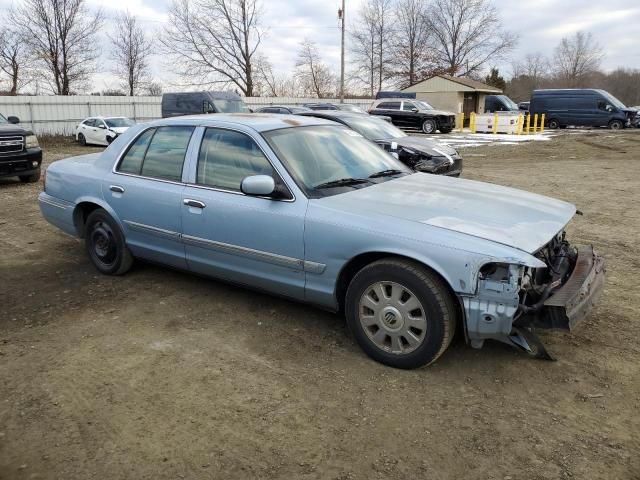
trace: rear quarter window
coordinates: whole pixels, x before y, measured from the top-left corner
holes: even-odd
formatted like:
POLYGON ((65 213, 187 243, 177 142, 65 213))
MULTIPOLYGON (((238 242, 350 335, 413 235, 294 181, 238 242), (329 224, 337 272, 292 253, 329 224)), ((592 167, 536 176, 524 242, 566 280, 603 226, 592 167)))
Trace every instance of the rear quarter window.
POLYGON ((380 109, 393 110, 399 110, 400 108, 400 102, 381 102, 376 108, 380 109))

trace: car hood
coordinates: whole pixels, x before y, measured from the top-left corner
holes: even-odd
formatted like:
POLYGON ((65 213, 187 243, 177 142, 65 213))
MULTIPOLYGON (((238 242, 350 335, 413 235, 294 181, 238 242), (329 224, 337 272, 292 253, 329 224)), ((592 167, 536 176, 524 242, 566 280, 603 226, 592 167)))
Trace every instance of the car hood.
POLYGON ((407 136, 405 137, 400 137, 387 140, 390 142, 396 142, 399 146, 406 147, 431 156, 441 156, 446 155, 453 156, 457 156, 458 152, 453 148, 429 139, 420 137, 407 136))
POLYGON ((452 112, 434 109, 429 109, 431 110, 420 110, 421 113, 426 113, 432 115, 439 115, 452 116, 456 115, 452 112))
POLYGON ((2 124, 0 127, 0 135, 23 135, 30 134, 31 132, 21 127, 14 124, 2 124))
POLYGON ((373 212, 383 215, 421 223, 477 237, 512 247, 532 254, 550 241, 555 235, 563 229, 576 212, 575 206, 566 202, 512 188, 481 182, 420 173, 416 173, 368 187, 321 199, 322 204, 327 207, 355 214, 369 215, 373 212))
POLYGON ((113 127, 109 129, 116 133, 121 134, 125 132, 130 127, 113 127))

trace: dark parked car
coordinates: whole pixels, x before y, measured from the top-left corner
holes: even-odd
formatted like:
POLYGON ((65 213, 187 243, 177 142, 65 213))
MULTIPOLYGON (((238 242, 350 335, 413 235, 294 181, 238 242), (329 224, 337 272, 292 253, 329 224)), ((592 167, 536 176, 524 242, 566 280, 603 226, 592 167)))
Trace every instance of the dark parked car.
POLYGON ((427 138, 409 136, 393 125, 372 116, 366 116, 340 111, 315 111, 301 114, 305 116, 313 116, 330 120, 346 125, 368 139, 375 142, 383 148, 396 156, 403 163, 415 171, 459 177, 462 170, 462 159, 456 150, 448 146, 440 144, 427 138))
POLYGON ((23 182, 29 183, 36 182, 40 179, 41 171, 42 151, 39 146, 37 138, 32 131, 23 128, 19 126, 19 119, 13 115, 6 118, 0 114, 0 177, 18 177, 23 182))
POLYGON ((552 129, 570 126, 608 127, 612 129, 620 129, 631 125, 631 120, 636 116, 636 111, 628 108, 614 96, 604 90, 594 89, 549 89, 547 90, 534 90, 530 104, 530 115, 545 114, 547 126, 552 129))
POLYGON ((344 103, 308 103, 303 105, 312 110, 337 110, 348 111, 356 113, 368 113, 356 105, 344 103))
POLYGON ((513 112, 518 112, 519 108, 517 104, 506 95, 487 95, 485 98, 485 113, 504 112, 502 111, 513 112))
POLYGON ((189 92, 167 93, 163 94, 162 98, 161 113, 163 118, 196 114, 227 113, 249 112, 250 111, 243 99, 237 94, 232 92, 212 91, 204 91, 202 92, 189 92))
POLYGON ((369 111, 370 114, 387 116, 391 117, 392 123, 398 127, 403 128, 416 128, 420 129, 425 133, 434 133, 438 130, 443 133, 448 133, 452 131, 455 126, 455 113, 437 110, 424 101, 401 98, 393 99, 389 98, 374 101, 369 111))
POLYGON ((307 107, 301 106, 288 106, 272 105, 268 105, 270 106, 261 107, 254 110, 254 112, 259 113, 265 113, 288 114, 295 114, 299 113, 313 111, 307 107))

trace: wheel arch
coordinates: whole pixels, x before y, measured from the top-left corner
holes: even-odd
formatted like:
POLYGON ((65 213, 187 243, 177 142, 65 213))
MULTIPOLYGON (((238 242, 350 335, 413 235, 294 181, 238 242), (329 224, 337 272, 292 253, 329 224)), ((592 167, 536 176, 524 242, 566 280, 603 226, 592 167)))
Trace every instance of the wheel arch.
POLYGON ((79 238, 84 238, 86 221, 89 215, 95 210, 99 208, 104 209, 114 220, 118 225, 123 233, 124 229, 122 223, 114 211, 104 200, 91 197, 82 197, 76 201, 76 205, 73 212, 73 222, 79 238))
POLYGON ((431 271, 440 278, 447 287, 450 293, 457 303, 458 296, 454 290, 451 281, 439 266, 427 261, 397 252, 385 251, 368 251, 356 255, 347 261, 343 266, 337 278, 335 290, 335 296, 340 311, 344 311, 344 304, 347 290, 350 283, 356 273, 366 266, 376 261, 386 258, 392 258, 404 260, 415 263, 431 271))

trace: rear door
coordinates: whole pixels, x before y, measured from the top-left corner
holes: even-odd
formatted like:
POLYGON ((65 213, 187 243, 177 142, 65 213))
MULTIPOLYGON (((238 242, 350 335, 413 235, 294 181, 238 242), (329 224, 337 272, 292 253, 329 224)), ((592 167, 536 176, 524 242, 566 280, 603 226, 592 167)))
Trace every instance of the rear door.
POLYGON ((389 116, 391 119, 393 124, 400 127, 403 125, 403 120, 400 115, 401 102, 397 101, 387 101, 379 104, 375 109, 377 114, 382 115, 389 116))
POLYGON ((305 273, 304 268, 304 224, 307 202, 305 197, 295 198, 274 166, 277 161, 262 139, 247 132, 230 128, 209 127, 203 131, 194 170, 189 173, 189 183, 184 189, 182 201, 182 217, 183 237, 188 265, 192 271, 299 299, 304 298, 305 273), (283 191, 289 192, 288 198, 276 199, 244 195, 240 190, 241 181, 249 175, 271 175, 283 191))
POLYGON ((117 163, 113 171, 103 181, 103 196, 122 222, 127 243, 135 256, 181 268, 186 268, 184 248, 180 238, 182 230, 181 221, 182 194, 185 187, 182 181, 183 166, 194 127, 190 126, 164 126, 144 130, 130 145, 117 163))

